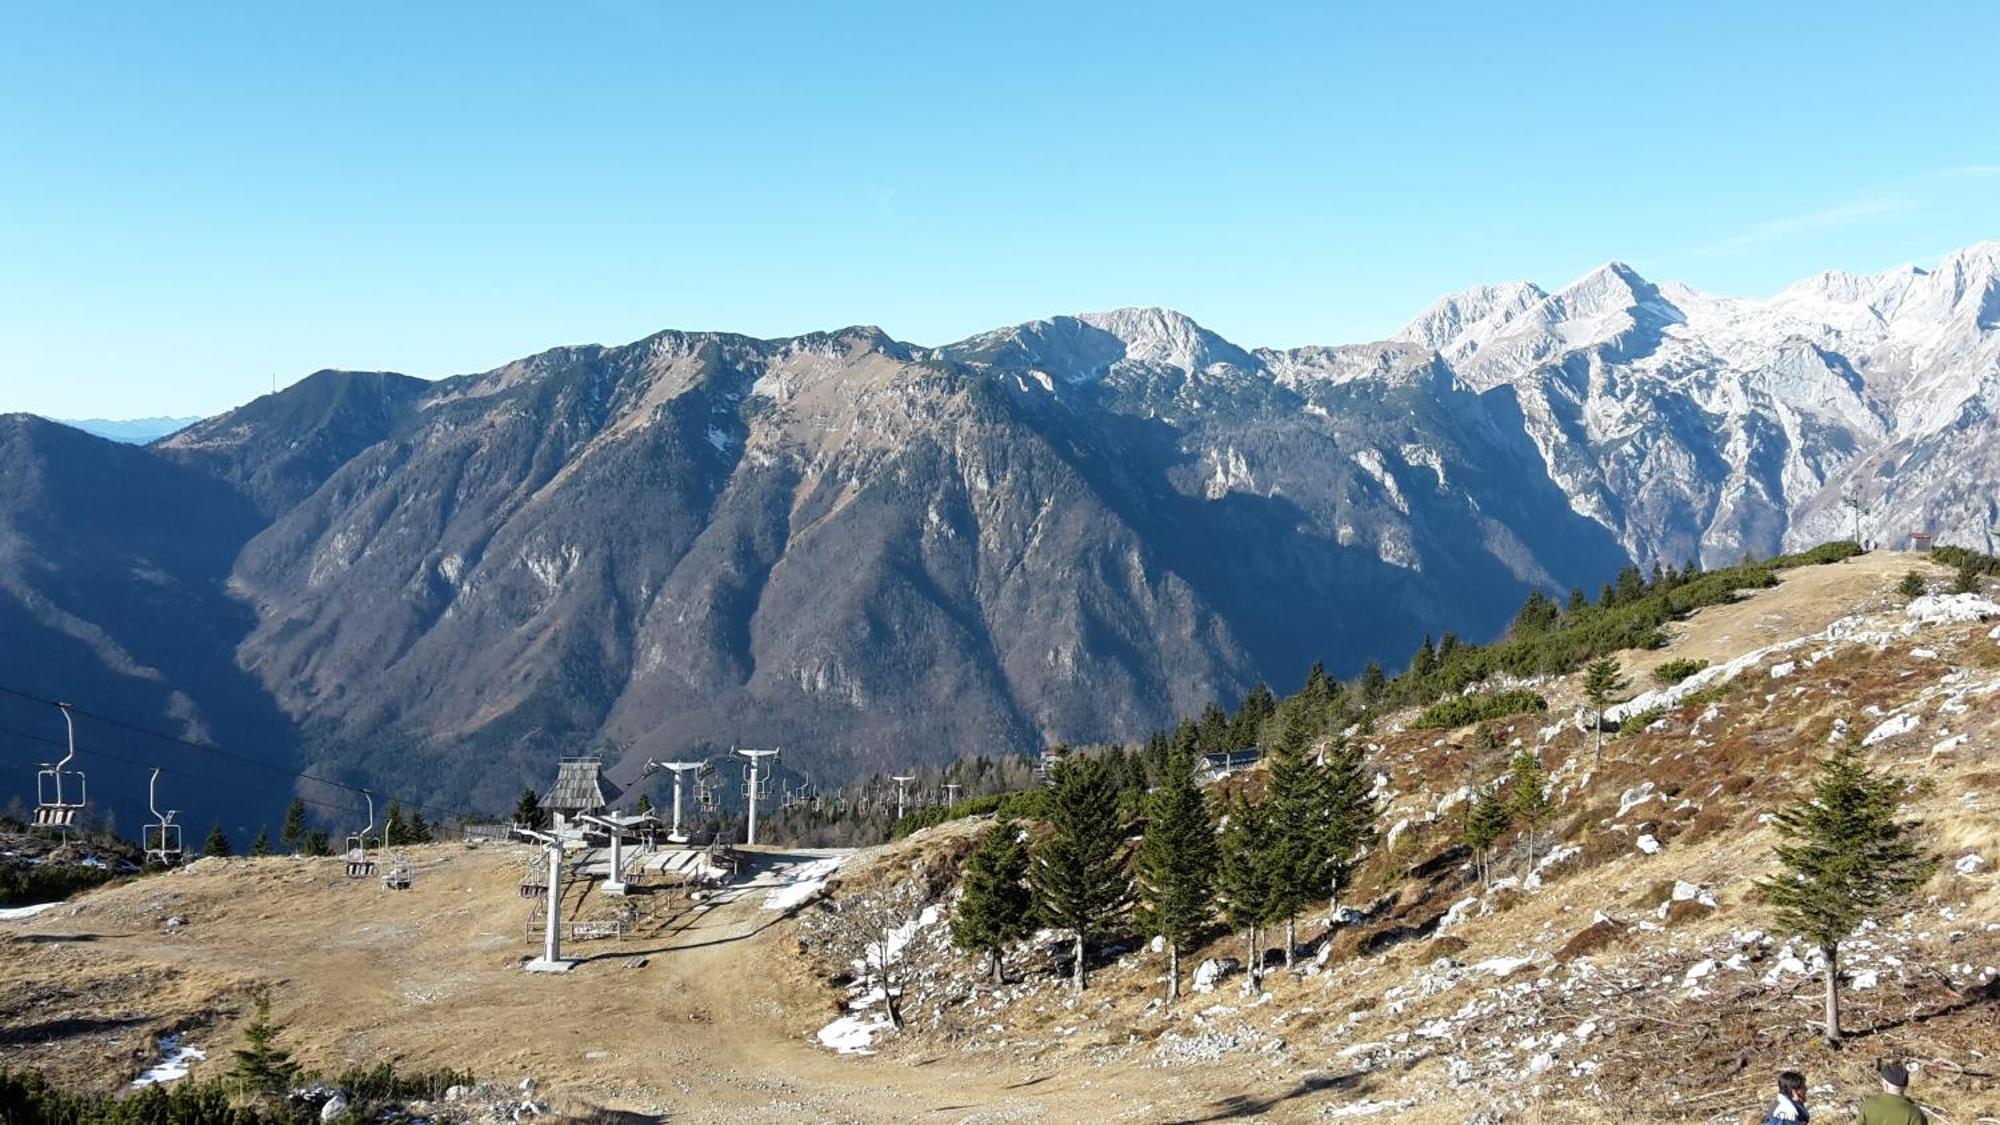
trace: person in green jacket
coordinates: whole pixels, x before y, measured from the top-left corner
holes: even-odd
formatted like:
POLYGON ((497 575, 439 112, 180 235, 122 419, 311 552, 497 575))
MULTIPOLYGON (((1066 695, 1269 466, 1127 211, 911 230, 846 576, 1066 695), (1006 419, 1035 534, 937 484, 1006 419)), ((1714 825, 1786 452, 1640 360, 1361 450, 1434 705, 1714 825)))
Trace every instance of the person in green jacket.
POLYGON ((1928 1125, 1928 1118, 1918 1106, 1904 1094, 1910 1082, 1909 1070, 1900 1062, 1892 1060, 1878 1064, 1877 1072, 1883 1091, 1865 1099, 1861 1105, 1857 1125, 1928 1125))

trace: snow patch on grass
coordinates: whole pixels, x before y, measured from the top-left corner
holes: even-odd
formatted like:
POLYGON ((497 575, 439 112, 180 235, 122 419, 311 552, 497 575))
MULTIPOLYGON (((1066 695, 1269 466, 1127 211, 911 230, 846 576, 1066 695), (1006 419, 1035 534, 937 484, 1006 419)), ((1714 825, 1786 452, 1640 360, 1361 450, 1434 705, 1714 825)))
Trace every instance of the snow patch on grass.
POLYGON ((10 921, 27 919, 61 905, 61 902, 52 902, 19 907, 0 908, 0 921, 10 921))
POLYGON ((765 911, 789 911, 804 903, 823 890, 828 880, 843 864, 845 857, 830 857, 810 862, 784 872, 787 881, 767 894, 762 905, 765 911))
POLYGON ((161 1037, 159 1044, 162 1056, 160 1061, 140 1074, 130 1085, 134 1088, 139 1088, 184 1080, 190 1076, 192 1062, 206 1060, 207 1054, 204 1050, 190 1045, 183 1045, 178 1034, 161 1037))

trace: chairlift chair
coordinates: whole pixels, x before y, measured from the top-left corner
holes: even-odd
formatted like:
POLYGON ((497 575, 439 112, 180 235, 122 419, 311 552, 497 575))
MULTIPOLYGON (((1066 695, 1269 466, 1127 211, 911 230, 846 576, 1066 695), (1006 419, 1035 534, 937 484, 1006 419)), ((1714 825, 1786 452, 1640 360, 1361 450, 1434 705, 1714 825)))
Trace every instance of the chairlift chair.
POLYGON ((161 811, 157 808, 156 789, 160 769, 153 768, 149 781, 149 808, 155 818, 154 822, 144 826, 143 837, 144 853, 147 861, 162 867, 175 866, 184 855, 180 825, 173 822, 178 810, 161 811))
POLYGON ((375 874, 377 864, 368 856, 367 847, 368 834, 372 831, 374 818, 371 794, 363 790, 368 809, 368 821, 361 833, 347 836, 347 851, 345 863, 345 874, 351 878, 365 878, 375 874))
POLYGON ((411 865, 406 857, 400 853, 392 853, 388 867, 382 873, 381 880, 384 888, 394 890, 407 890, 412 886, 413 874, 411 865))
POLYGON ((82 771, 67 768, 76 755, 73 719, 68 703, 57 703, 65 719, 68 734, 67 753, 59 763, 44 763, 37 775, 37 804, 33 818, 34 827, 68 829, 75 826, 87 801, 86 777, 82 771), (66 788, 65 778, 71 779, 66 788))

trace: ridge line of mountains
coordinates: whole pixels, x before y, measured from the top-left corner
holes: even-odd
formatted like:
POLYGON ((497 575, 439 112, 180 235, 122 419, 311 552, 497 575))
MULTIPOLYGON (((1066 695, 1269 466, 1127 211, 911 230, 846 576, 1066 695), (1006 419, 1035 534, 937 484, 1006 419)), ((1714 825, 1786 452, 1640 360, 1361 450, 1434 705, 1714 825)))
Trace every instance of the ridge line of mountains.
MULTIPOLYGON (((873 771, 1069 741, 1133 738, 1261 682, 1289 691, 1316 659, 1347 675, 1372 658, 1394 666, 1429 631, 1490 639, 1531 589, 1593 588, 1628 563, 1729 562, 1852 534, 1896 544, 1918 529, 1991 552, 2000 464, 1991 420, 2000 397, 2000 242, 1952 253, 1937 269, 1818 275, 1767 299, 1718 298, 1611 263, 1552 293, 1522 282, 1444 296, 1386 342, 1277 350, 1241 348, 1170 310, 1140 308, 1035 321, 941 347, 916 347, 867 326, 776 340, 668 330, 627 345, 558 347, 487 372, 431 382, 388 373, 326 371, 145 446, 121 445, 27 415, 0 415, 0 683, 394 790, 500 808, 558 754, 605 749, 628 779, 648 757, 735 743, 786 746, 790 766, 826 785, 873 771)), ((25 730, 49 720, 0 704, 0 725, 25 730)))

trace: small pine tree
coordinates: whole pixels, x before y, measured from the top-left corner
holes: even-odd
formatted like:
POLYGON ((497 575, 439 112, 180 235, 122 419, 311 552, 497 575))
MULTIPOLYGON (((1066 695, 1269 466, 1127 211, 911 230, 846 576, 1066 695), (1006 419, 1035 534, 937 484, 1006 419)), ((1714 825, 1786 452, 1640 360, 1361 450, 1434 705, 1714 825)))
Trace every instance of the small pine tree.
POLYGON ((538 796, 532 788, 525 788, 517 801, 517 805, 513 815, 513 823, 523 827, 538 829, 544 827, 546 814, 540 803, 538 796))
POLYGON ((250 855, 262 857, 270 854, 270 844, 268 826, 260 826, 258 833, 254 839, 250 851, 250 855))
POLYGON ((281 845, 296 854, 302 850, 307 841, 306 812, 303 800, 295 797, 288 807, 279 838, 281 845))
POLYGON ((1921 573, 1915 570, 1911 570, 1905 574, 1898 584, 1897 591, 1901 596, 1908 598, 1915 598, 1923 595, 1927 588, 1926 582, 1921 573))
POLYGON ((245 1094, 262 1097, 282 1098, 290 1092, 292 1082, 299 1076, 300 1068, 287 1051, 276 1044, 283 1027, 271 1022, 269 994, 260 991, 254 996, 255 1015, 243 1031, 247 1047, 234 1050, 236 1062, 231 1075, 245 1094))
POLYGON ((1627 688, 1630 682, 1620 674, 1620 665, 1616 658, 1608 656, 1589 663, 1586 672, 1584 690, 1594 710, 1594 762, 1601 763, 1601 756, 1604 710, 1613 697, 1627 688))
POLYGON ((1510 762, 1511 788, 1507 803, 1512 819, 1521 826, 1527 850, 1527 871, 1534 870, 1536 834, 1542 824, 1546 823, 1554 811, 1547 790, 1544 770, 1533 751, 1524 748, 1510 762))
POLYGON ((1220 861, 1218 869, 1218 888, 1225 918, 1232 927, 1243 932, 1246 944, 1245 966, 1253 986, 1262 983, 1261 929, 1275 917, 1268 823, 1264 808, 1239 794, 1230 805, 1220 843, 1220 861))
POLYGON ((1371 707, 1380 702, 1386 693, 1387 683, 1385 673, 1378 661, 1370 661, 1364 670, 1360 686, 1360 692, 1364 705, 1371 707))
POLYGON ((1981 590, 1980 573, 1977 567, 1970 559, 1958 568, 1950 593, 1957 594, 1977 593, 1981 590))
POLYGON ((413 844, 424 844, 434 842, 434 833, 432 827, 424 816, 421 809, 413 809, 409 815, 407 830, 408 841, 413 844))
POLYGON ((1114 925, 1130 899, 1123 853, 1124 830, 1118 815, 1118 787, 1102 761, 1094 756, 1073 755, 1055 768, 1055 783, 1048 797, 1051 835, 1034 853, 1029 875, 1038 914, 1051 926, 1070 930, 1074 936, 1074 990, 1080 993, 1086 988, 1087 951, 1091 934, 1114 925))
POLYGON ((206 857, 225 857, 233 854, 230 841, 219 820, 213 823, 212 828, 203 845, 202 854, 206 857))
POLYGON ((1627 565, 1617 574, 1616 585, 1617 601, 1621 604, 1628 604, 1639 600, 1646 594, 1645 581, 1637 565, 1627 565))
POLYGON ((994 985, 1004 984, 1004 953, 1006 946, 1032 934, 1033 900, 1028 886, 1029 854, 1018 825, 1003 818, 987 831, 965 863, 962 894, 952 926, 953 941, 963 950, 988 955, 994 985))
POLYGON ((307 833, 304 843, 303 850, 304 855, 314 857, 322 857, 332 854, 330 841, 326 832, 322 830, 314 830, 307 833))
POLYGON ((1273 911, 1285 921, 1284 961, 1288 970, 1294 963, 1297 913, 1325 887, 1324 872, 1328 859, 1328 842, 1323 813, 1323 792, 1316 763, 1307 755, 1304 734, 1290 731, 1271 754, 1264 806, 1266 817, 1273 911))
POLYGON ((1490 887, 1490 876, 1492 848, 1506 832, 1512 820, 1512 813, 1507 804, 1494 790, 1481 795, 1473 802, 1469 812, 1463 841, 1473 851, 1483 891, 1490 887))
POLYGON ((400 847, 409 843, 407 829, 400 800, 392 800, 389 805, 382 832, 383 843, 390 847, 400 847))
POLYGON ((1414 655, 1408 671, 1413 678, 1419 680, 1426 679, 1437 671, 1438 663, 1437 653, 1430 635, 1426 634, 1421 645, 1414 655))
POLYGON ((654 805, 650 795, 642 792, 637 799, 635 807, 638 814, 643 815, 649 814, 653 811, 654 805))
POLYGON ((1361 854, 1374 844, 1379 809, 1359 748, 1344 745, 1333 748, 1319 767, 1318 778, 1321 800, 1321 823, 1326 861, 1322 872, 1331 902, 1336 906, 1341 892, 1346 888, 1361 854))
POLYGON ((1198 940, 1213 918, 1213 887, 1219 859, 1214 820, 1195 778, 1195 762, 1191 755, 1177 752, 1171 760, 1163 783, 1148 796, 1145 833, 1137 861, 1144 922, 1149 931, 1164 937, 1169 957, 1167 1001, 1179 999, 1181 952, 1198 940))
POLYGON ((1824 1013, 1826 1040, 1835 1045, 1841 1040, 1838 974, 1840 944, 1863 920, 1878 915, 1908 897, 1929 878, 1935 860, 1916 842, 1917 823, 1898 820, 1902 783, 1870 770, 1860 756, 1859 743, 1851 738, 1819 761, 1811 794, 1775 815, 1781 840, 1775 851, 1784 869, 1777 877, 1758 882, 1780 925, 1817 946, 1826 960, 1824 1013))

